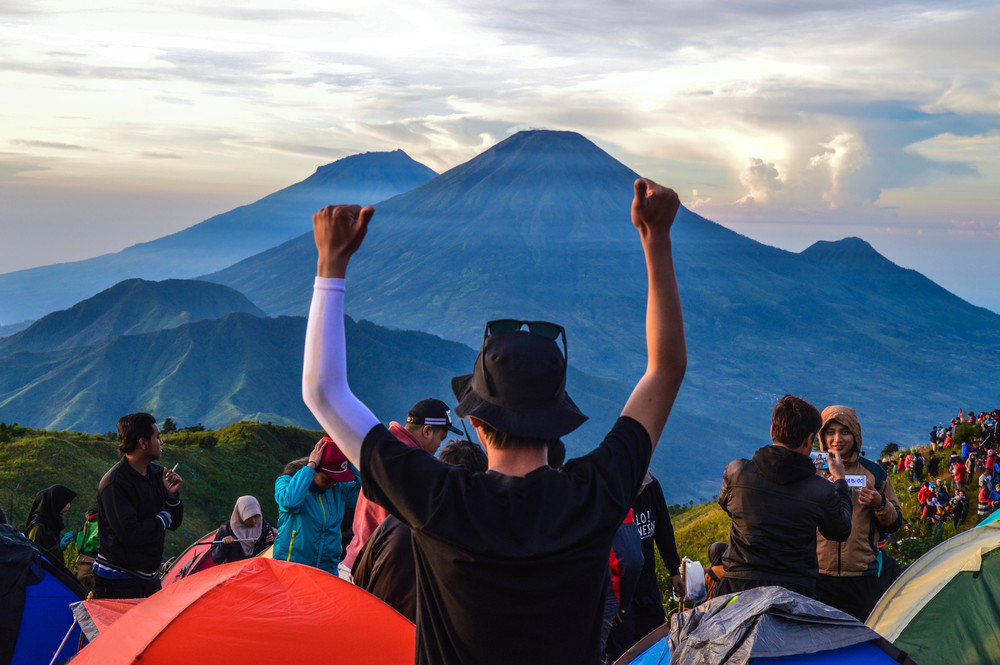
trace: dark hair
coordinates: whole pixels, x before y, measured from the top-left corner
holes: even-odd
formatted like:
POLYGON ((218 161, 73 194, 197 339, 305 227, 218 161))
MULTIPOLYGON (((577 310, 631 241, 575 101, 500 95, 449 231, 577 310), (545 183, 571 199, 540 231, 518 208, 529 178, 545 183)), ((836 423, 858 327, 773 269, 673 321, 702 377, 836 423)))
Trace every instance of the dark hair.
POLYGON ((141 412, 126 415, 120 418, 117 423, 119 440, 118 451, 121 456, 132 452, 137 448, 140 439, 151 439, 153 435, 153 426, 156 421, 154 417, 147 413, 141 412))
POLYGON ((473 472, 485 472, 488 467, 488 458, 482 447, 466 439, 457 439, 451 441, 443 447, 438 456, 441 461, 454 466, 461 466, 473 472))
POLYGON ((771 437, 774 442, 795 448, 799 447, 809 436, 818 432, 822 425, 822 418, 820 413, 814 405, 798 397, 786 394, 778 402, 774 408, 772 415, 771 437))
POLYGON ((544 439, 514 436, 497 430, 483 421, 480 421, 480 428, 486 436, 491 446, 498 449, 533 448, 539 448, 543 446, 553 447, 560 439, 544 439))

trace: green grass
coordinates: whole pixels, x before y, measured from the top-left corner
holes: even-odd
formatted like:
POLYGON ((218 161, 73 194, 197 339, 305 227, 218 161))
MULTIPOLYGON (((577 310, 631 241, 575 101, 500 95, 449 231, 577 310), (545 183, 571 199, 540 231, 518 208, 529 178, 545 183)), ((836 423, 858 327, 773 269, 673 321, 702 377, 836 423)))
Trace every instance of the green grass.
MULTIPOLYGON (((230 517, 235 500, 243 494, 251 494, 259 500, 265 517, 272 525, 277 523, 277 507, 273 498, 273 484, 288 461, 307 455, 321 433, 292 427, 246 422, 238 422, 218 430, 201 432, 178 432, 163 435, 164 451, 160 463, 169 468, 176 463, 184 481, 181 493, 185 508, 183 523, 176 532, 168 532, 165 545, 165 559, 177 555, 192 542, 230 517)), ((107 436, 72 432, 57 432, 5 425, 0 428, 0 502, 10 522, 22 528, 36 492, 54 484, 64 484, 78 493, 64 521, 67 529, 78 530, 86 512, 95 503, 97 486, 104 473, 118 460, 116 440, 107 436)))

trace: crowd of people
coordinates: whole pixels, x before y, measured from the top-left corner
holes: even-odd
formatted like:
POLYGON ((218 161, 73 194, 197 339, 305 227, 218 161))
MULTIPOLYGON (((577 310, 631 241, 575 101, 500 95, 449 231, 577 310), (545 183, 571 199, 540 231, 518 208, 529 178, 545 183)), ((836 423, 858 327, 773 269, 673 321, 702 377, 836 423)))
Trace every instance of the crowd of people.
MULTIPOLYGON (((589 453, 567 460, 562 439, 587 419, 566 392, 568 342, 565 329, 551 322, 503 319, 488 322, 472 372, 452 379, 456 415, 468 421, 481 443, 448 437, 462 434, 445 400, 418 400, 402 423, 384 426, 352 392, 347 380, 343 309, 348 263, 362 245, 374 209, 332 205, 313 215, 318 264, 305 341, 303 398, 326 432, 307 456, 289 463, 275 481, 276 529, 265 521, 258 499, 242 495, 211 543, 211 559, 220 565, 254 556, 271 546, 273 558, 322 568, 379 596, 416 624, 417 663, 609 663, 666 619, 654 561, 657 550, 670 575, 670 591, 683 599, 686 587, 662 488, 650 470, 650 462, 684 376, 687 356, 670 232, 679 204, 675 192, 640 178, 630 212, 643 249, 649 282, 646 321, 647 367, 606 438, 589 453)), ((820 600, 863 621, 883 590, 881 541, 905 522, 891 479, 900 470, 864 457, 860 419, 852 408, 835 404, 820 411, 802 398, 786 394, 774 407, 768 445, 725 467, 718 502, 731 519, 728 542, 712 544, 705 576, 712 597, 775 584, 820 600)), ((93 552, 88 573, 100 598, 146 597, 158 591, 165 533, 183 522, 182 477, 158 464, 163 445, 154 416, 137 412, 118 421, 120 459, 100 480, 95 508, 77 538, 80 553, 93 552)), ((67 542, 61 517, 76 494, 59 484, 38 494, 26 527, 29 537, 56 554, 67 542)), ((986 442, 951 465, 957 495, 964 489, 960 468, 978 462, 986 442)), ((991 448, 982 459, 983 476, 991 487, 1000 466, 991 448)), ((904 465, 922 483, 923 464, 914 453, 904 465)), ((928 485, 920 490, 928 506, 943 499, 928 485)), ((985 426, 997 427, 995 414, 970 414, 985 426)))
POLYGON ((997 451, 1000 410, 978 412, 961 410, 947 427, 941 424, 931 428, 929 445, 901 451, 880 460, 880 465, 891 474, 908 482, 908 491, 917 495, 918 511, 910 522, 913 530, 920 530, 924 535, 941 536, 945 523, 950 520, 956 533, 965 525, 972 510, 972 501, 976 501, 976 514, 980 519, 1000 508, 1000 456, 997 451))

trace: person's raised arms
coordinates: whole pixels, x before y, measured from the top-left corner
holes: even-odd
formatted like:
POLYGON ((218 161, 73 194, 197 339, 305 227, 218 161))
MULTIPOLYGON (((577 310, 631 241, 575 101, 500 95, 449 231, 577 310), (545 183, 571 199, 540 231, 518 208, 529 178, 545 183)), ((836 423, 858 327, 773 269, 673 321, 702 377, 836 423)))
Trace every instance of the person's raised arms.
POLYGON ((648 179, 639 179, 634 184, 635 193, 631 210, 632 222, 639 231, 646 261, 648 277, 648 294, 646 320, 646 333, 648 358, 646 371, 635 387, 621 414, 633 418, 645 427, 650 437, 654 450, 664 427, 686 371, 687 358, 680 298, 673 263, 670 231, 680 204, 677 193, 648 179))
POLYGON ((360 450, 364 437, 379 421, 368 408, 353 395, 347 383, 345 338, 343 313, 346 270, 350 259, 363 242, 375 208, 353 205, 326 206, 313 216, 314 237, 318 252, 317 274, 306 333, 303 373, 303 400, 329 436, 335 440, 350 462, 357 468, 360 464, 360 450))

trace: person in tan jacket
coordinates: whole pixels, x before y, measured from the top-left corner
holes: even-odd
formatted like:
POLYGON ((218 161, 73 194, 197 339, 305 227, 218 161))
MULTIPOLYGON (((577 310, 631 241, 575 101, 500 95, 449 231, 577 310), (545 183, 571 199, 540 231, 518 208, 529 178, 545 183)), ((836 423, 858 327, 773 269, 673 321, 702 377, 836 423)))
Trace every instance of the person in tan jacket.
MULTIPOLYGON (((888 475, 878 464, 861 456, 862 438, 860 422, 852 407, 828 406, 821 414, 820 450, 839 453, 844 463, 853 506, 851 535, 845 542, 831 541, 817 534, 817 553, 819 568, 817 591, 819 600, 864 621, 880 597, 878 543, 887 534, 895 531, 902 525, 902 511, 888 475)), ((822 475, 829 477, 829 471, 821 470, 822 475)))

